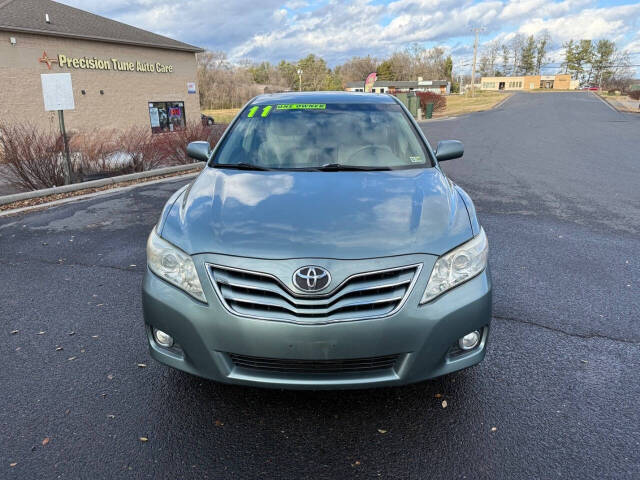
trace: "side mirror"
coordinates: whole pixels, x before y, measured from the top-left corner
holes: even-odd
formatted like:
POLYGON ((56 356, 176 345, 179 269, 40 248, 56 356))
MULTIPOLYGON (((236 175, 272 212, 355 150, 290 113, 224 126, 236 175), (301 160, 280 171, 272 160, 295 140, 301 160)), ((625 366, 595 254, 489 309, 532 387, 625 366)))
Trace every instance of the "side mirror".
POLYGON ((447 140, 438 142, 436 150, 435 155, 438 161, 443 161, 462 157, 464 153, 464 147, 462 142, 455 140, 447 140))
POLYGON ((210 144, 206 141, 195 141, 189 143, 187 147, 187 155, 191 158, 195 160, 203 161, 207 161, 209 157, 211 150, 210 144))

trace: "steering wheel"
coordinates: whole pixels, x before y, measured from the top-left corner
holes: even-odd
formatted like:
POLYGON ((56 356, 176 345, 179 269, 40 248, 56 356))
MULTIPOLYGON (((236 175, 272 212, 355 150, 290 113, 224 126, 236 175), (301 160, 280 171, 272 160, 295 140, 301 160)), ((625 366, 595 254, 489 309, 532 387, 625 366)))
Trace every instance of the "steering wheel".
POLYGON ((347 159, 346 163, 349 164, 352 159, 363 152, 369 150, 373 150, 373 151, 378 150, 382 152, 387 152, 391 154, 393 158, 397 158, 393 153, 390 147, 386 145, 367 145, 360 147, 353 152, 347 159))

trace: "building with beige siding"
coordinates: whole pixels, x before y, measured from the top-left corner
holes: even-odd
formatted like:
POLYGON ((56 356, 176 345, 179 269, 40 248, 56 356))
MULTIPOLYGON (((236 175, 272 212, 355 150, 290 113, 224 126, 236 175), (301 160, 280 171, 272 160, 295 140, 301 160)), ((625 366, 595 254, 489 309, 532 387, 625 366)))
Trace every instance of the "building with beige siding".
POLYGON ((481 90, 527 90, 546 89, 563 90, 576 89, 576 84, 571 79, 570 74, 559 74, 557 75, 542 75, 524 76, 502 77, 482 77, 481 82, 481 90))
POLYGON ((0 123, 28 123, 44 127, 58 128, 58 120, 56 111, 45 111, 42 91, 41 74, 70 73, 75 109, 64 111, 66 127, 70 131, 81 131, 85 129, 106 129, 142 126, 150 128, 154 133, 179 129, 187 122, 200 121, 200 107, 197 86, 195 54, 202 49, 184 43, 49 0, 0 0, 0 115, 0 123))

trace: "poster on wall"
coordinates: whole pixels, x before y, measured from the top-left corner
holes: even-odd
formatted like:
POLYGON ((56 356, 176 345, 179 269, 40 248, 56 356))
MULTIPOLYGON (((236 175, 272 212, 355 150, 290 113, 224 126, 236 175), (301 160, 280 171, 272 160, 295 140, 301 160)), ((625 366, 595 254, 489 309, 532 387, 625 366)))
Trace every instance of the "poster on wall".
POLYGON ((195 94, 196 92, 196 86, 195 82, 188 82, 187 85, 187 90, 189 94, 195 94))
POLYGON ((156 127, 160 127, 160 122, 158 108, 152 107, 149 108, 149 109, 151 125, 152 128, 156 127))

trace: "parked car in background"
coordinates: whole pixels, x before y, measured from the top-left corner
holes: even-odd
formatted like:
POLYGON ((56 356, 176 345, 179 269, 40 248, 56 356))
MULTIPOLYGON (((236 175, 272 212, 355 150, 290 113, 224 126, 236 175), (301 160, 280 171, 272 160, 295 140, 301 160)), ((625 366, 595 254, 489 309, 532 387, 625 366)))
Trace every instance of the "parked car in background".
POLYGON ((220 382, 282 388, 356 388, 399 385, 444 375, 479 363, 485 356, 491 318, 491 280, 488 267, 488 243, 469 195, 446 176, 438 163, 463 156, 461 141, 441 141, 434 152, 417 123, 397 98, 387 95, 329 92, 263 95, 249 101, 211 153, 208 142, 190 142, 187 151, 192 158, 208 162, 200 176, 170 197, 146 244, 148 265, 143 284, 143 311, 151 357, 170 366, 220 382))
POLYGON ((203 125, 208 126, 214 125, 215 122, 213 117, 201 113, 201 120, 203 125))

